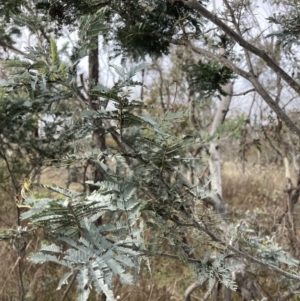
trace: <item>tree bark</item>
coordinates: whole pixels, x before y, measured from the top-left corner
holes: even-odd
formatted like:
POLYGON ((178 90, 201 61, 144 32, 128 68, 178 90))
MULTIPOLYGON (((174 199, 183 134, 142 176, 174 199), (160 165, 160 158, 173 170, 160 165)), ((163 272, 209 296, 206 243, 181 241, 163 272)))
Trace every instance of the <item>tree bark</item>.
POLYGON ((232 29, 230 27, 214 14, 209 11, 196 0, 188 0, 183 2, 183 4, 199 13, 204 17, 209 20, 226 33, 230 37, 245 49, 249 51, 264 60, 269 67, 277 74, 287 82, 289 86, 293 88, 300 95, 300 85, 290 76, 269 56, 265 50, 262 50, 256 47, 252 44, 246 41, 240 34, 236 32, 232 29))
MULTIPOLYGON (((91 43, 96 44, 96 47, 91 49, 89 55, 88 59, 89 63, 89 77, 90 81, 89 90, 90 90, 99 83, 99 57, 98 36, 92 39, 91 43)), ((96 124, 94 121, 93 128, 94 126, 93 133, 93 137, 95 145, 95 148, 99 149, 102 151, 106 150, 105 132, 102 122, 98 120, 96 124)), ((100 182, 104 180, 103 174, 97 165, 93 165, 93 179, 95 183, 100 181, 100 182)), ((100 108, 99 104, 96 97, 95 97, 90 94, 89 96, 89 103, 90 109, 95 110, 99 110, 100 108)), ((91 192, 98 188, 95 186, 91 186, 90 189, 91 192)))
MULTIPOLYGON (((214 14, 209 11, 196 0, 187 0, 181 2, 186 6, 196 11, 216 25, 230 37, 241 46, 243 47, 246 53, 246 59, 249 60, 247 52, 250 52, 261 58, 269 67, 293 89, 300 95, 300 85, 290 76, 267 54, 265 50, 261 50, 245 40, 238 32, 236 32, 214 14)), ((231 61, 221 55, 217 55, 211 52, 192 45, 188 40, 180 40, 168 39, 170 43, 188 46, 195 52, 201 54, 210 59, 218 61, 230 69, 237 74, 243 77, 253 84, 253 86, 257 92, 276 114, 286 125, 291 131, 300 137, 300 130, 295 124, 272 98, 259 81, 256 75, 250 67, 250 71, 245 71, 238 67, 231 61)), ((174 0, 167 0, 173 3, 174 3, 174 0)))
MULTIPOLYGON (((218 195, 222 198, 222 191, 221 168, 221 160, 220 155, 219 146, 217 142, 212 142, 209 147, 210 159, 209 161, 210 173, 212 175, 211 184, 212 189, 215 190, 218 195)), ((214 135, 219 126, 223 124, 224 121, 229 108, 232 97, 233 87, 233 83, 229 82, 228 84, 222 87, 222 88, 227 95, 226 96, 222 96, 221 101, 218 108, 214 118, 210 132, 210 135, 214 135)))
MULTIPOLYGON (((89 61, 89 77, 90 81, 89 88, 89 92, 95 86, 99 83, 99 45, 98 36, 91 39, 91 43, 96 45, 96 47, 91 49, 88 57, 89 61)), ((96 124, 94 121, 93 128, 94 126, 93 133, 93 137, 96 148, 102 151, 106 150, 105 130, 101 121, 102 120, 98 120, 96 124)), ((93 177, 94 183, 104 181, 104 176, 100 168, 94 162, 92 166, 93 170, 93 177)), ((95 110, 99 110, 100 106, 97 100, 97 97, 92 96, 90 92, 89 99, 89 103, 90 109, 95 110)), ((90 185, 90 193, 98 189, 98 186, 90 185)), ((100 225, 102 223, 102 219, 100 216, 95 222, 96 225, 100 225)), ((105 294, 103 292, 100 299, 104 301, 107 299, 105 294)))

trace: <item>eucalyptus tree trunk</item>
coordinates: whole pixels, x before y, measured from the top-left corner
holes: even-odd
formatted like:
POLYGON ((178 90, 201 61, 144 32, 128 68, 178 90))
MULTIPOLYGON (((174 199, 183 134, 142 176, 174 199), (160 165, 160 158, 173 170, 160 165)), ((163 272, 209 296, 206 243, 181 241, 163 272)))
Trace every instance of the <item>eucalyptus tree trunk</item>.
MULTIPOLYGON (((225 206, 222 195, 221 163, 220 151, 218 141, 211 141, 209 148, 210 157, 209 162, 209 167, 211 178, 211 187, 216 193, 220 202, 225 209, 225 206)), ((233 90, 233 81, 228 83, 221 88, 227 94, 221 97, 221 101, 215 114, 210 132, 211 135, 215 134, 219 126, 223 124, 231 102, 233 90)), ((231 293, 229 289, 222 285, 222 289, 223 295, 222 297, 224 301, 231 301, 231 293)), ((220 289, 220 285, 217 286, 215 291, 214 298, 216 300, 218 296, 218 286, 220 289)), ((224 226, 227 228, 227 221, 225 221, 224 226)), ((227 229, 223 229, 226 231, 227 229)))
MULTIPOLYGON (((217 140, 210 143, 209 150, 210 155, 209 164, 210 173, 212 177, 211 182, 211 187, 222 199, 222 191, 221 168, 221 163, 219 147, 217 140)), ((223 124, 231 102, 233 89, 233 83, 229 82, 228 84, 222 87, 222 89, 226 94, 226 96, 222 96, 221 101, 219 105, 216 113, 213 120, 212 126, 210 131, 210 135, 215 134, 216 130, 223 124)))

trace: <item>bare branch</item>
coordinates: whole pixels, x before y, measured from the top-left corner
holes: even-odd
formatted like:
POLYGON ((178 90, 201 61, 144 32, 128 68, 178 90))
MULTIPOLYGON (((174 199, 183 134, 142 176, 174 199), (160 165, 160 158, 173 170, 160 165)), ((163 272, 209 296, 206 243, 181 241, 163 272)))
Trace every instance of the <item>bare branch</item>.
MULTIPOLYGON (((192 9, 196 11, 216 25, 241 46, 259 57, 264 60, 269 67, 281 77, 300 95, 300 85, 290 76, 277 64, 274 61, 267 53, 267 52, 256 47, 252 44, 246 41, 246 40, 233 30, 214 14, 209 11, 196 0, 190 0, 186 1, 182 1, 183 4, 192 9)), ((168 0, 172 2, 172 0, 168 0)), ((300 130, 299 133, 300 135, 300 130)))
POLYGON ((238 93, 234 93, 230 95, 232 96, 242 96, 252 92, 256 92, 256 90, 254 89, 249 89, 249 90, 238 93))
POLYGON ((76 277, 78 273, 78 271, 74 272, 74 273, 67 287, 60 300, 60 301, 64 301, 66 299, 71 288, 76 279, 76 277))
POLYGON ((295 275, 285 271, 273 265, 262 261, 248 254, 243 252, 232 246, 227 244, 215 235, 209 230, 200 224, 194 219, 193 218, 193 223, 195 227, 204 232, 212 239, 217 242, 226 247, 237 255, 241 257, 242 258, 249 260, 250 262, 258 264, 270 270, 272 270, 286 277, 287 278, 300 281, 300 276, 295 275))
POLYGON ((218 61, 230 69, 237 74, 243 77, 253 84, 253 86, 257 92, 264 100, 269 106, 276 114, 286 125, 292 132, 296 134, 300 137, 300 129, 296 125, 289 117, 272 98, 258 80, 257 77, 252 75, 252 74, 241 69, 229 60, 222 56, 217 55, 209 51, 195 46, 187 41, 178 40, 170 39, 169 41, 174 44, 189 46, 195 53, 201 54, 205 56, 210 59, 218 61))
POLYGON ((293 297, 294 296, 298 294, 299 294, 300 287, 300 283, 299 285, 295 287, 292 289, 291 290, 291 291, 285 293, 277 300, 282 301, 286 301, 293 297))
MULTIPOLYGON (((196 281, 187 288, 184 295, 185 299, 185 301, 191 301, 191 295, 198 287, 202 285, 202 284, 197 281, 196 281)), ((214 282, 210 289, 207 291, 205 295, 202 299, 202 301, 207 301, 209 298, 212 292, 218 281, 215 279, 214 278, 214 282)))
POLYGON ((217 279, 214 279, 214 282, 210 289, 208 290, 202 300, 203 301, 207 301, 209 298, 215 287, 218 282, 217 279))
MULTIPOLYGON (((227 0, 224 0, 225 5, 229 11, 232 21, 233 24, 239 35, 242 36, 242 33, 239 27, 239 25, 235 18, 235 16, 234 12, 232 8, 229 4, 227 0)), ((244 48, 243 48, 245 55, 248 67, 252 75, 256 74, 254 72, 254 71, 252 63, 250 57, 249 52, 244 48)))
POLYGON ((1 46, 5 49, 3 50, 7 50, 8 49, 18 54, 26 56, 25 55, 27 54, 25 53, 19 49, 18 49, 12 45, 6 44, 2 42, 0 45, 1 46))
POLYGON ((197 281, 193 283, 186 289, 184 296, 185 299, 183 300, 187 301, 191 301, 191 295, 196 289, 202 285, 202 284, 197 281))

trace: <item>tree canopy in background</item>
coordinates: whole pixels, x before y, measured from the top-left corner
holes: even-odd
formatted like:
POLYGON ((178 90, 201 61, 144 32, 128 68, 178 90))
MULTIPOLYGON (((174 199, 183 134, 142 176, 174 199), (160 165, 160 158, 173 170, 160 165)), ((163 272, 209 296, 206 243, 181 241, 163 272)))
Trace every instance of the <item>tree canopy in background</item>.
MULTIPOLYGON (((254 15, 249 14, 255 7, 246 1, 225 1, 219 11, 212 11, 208 2, 194 0, 182 1, 120 1, 28 1, 0 2, 1 66, 0 97, 0 149, 3 204, 9 203, 17 212, 17 219, 1 226, 0 239, 9 242, 16 251, 19 271, 19 295, 13 300, 33 300, 32 285, 24 278, 21 263, 26 264, 25 258, 34 263, 54 263, 60 266, 58 289, 66 288, 62 298, 68 298, 70 287, 76 279, 78 300, 91 300, 96 294, 106 300, 116 300, 115 291, 117 284, 134 285, 143 269, 154 275, 156 271, 151 269, 151 258, 156 257, 187 266, 196 281, 186 288, 185 300, 191 300, 191 295, 197 287, 206 287, 201 297, 206 300, 212 295, 221 300, 262 300, 266 298, 285 300, 294 297, 299 289, 299 244, 294 210, 300 190, 292 185, 287 162, 293 158, 297 168, 297 148, 300 131, 289 104, 300 94, 299 80, 291 75, 297 61, 286 53, 284 46, 272 41, 272 34, 291 46, 297 47, 297 31, 287 15, 270 17, 270 21, 282 26, 282 31, 272 31, 269 36, 251 30, 255 23, 254 15), (234 146, 239 145, 235 157, 240 156, 244 165, 248 149, 255 148, 260 155, 270 150, 287 166, 287 206, 272 227, 266 222, 255 223, 256 209, 234 219, 229 213, 222 193, 220 145, 232 155, 234 146), (59 183, 47 186, 37 180, 46 166, 79 171, 83 186, 75 192, 59 183), (249 114, 228 115, 231 99, 253 93, 249 114), (105 82, 99 59, 105 56, 115 80, 105 82), (234 82, 242 79, 252 87, 240 93, 233 92, 234 82), (81 72, 79 65, 88 56, 88 76, 81 72), (33 250, 28 247, 32 239, 46 240, 33 250), (77 40, 66 44, 69 32, 77 33, 77 40), (262 103, 259 122, 252 108, 262 103), (18 42, 27 35, 27 47, 20 48, 18 42), (265 117, 266 105, 272 112, 265 117), (171 64, 169 70, 164 67, 165 62, 171 64), (279 235, 285 228, 287 236, 279 235), (291 100, 282 100, 288 94, 291 100)), ((270 0, 269 5, 278 5, 270 0)))

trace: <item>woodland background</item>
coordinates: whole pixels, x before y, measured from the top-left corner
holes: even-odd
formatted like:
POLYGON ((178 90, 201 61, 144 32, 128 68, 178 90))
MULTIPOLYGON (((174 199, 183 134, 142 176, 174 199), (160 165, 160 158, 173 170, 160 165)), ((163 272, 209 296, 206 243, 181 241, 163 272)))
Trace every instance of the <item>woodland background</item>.
POLYGON ((300 191, 299 130, 299 60, 300 8, 298 2, 229 0, 210 3, 206 1, 104 0, 67 1, 51 0, 0 1, 0 249, 1 258, 0 300, 117 300, 299 300, 299 195, 300 191))

